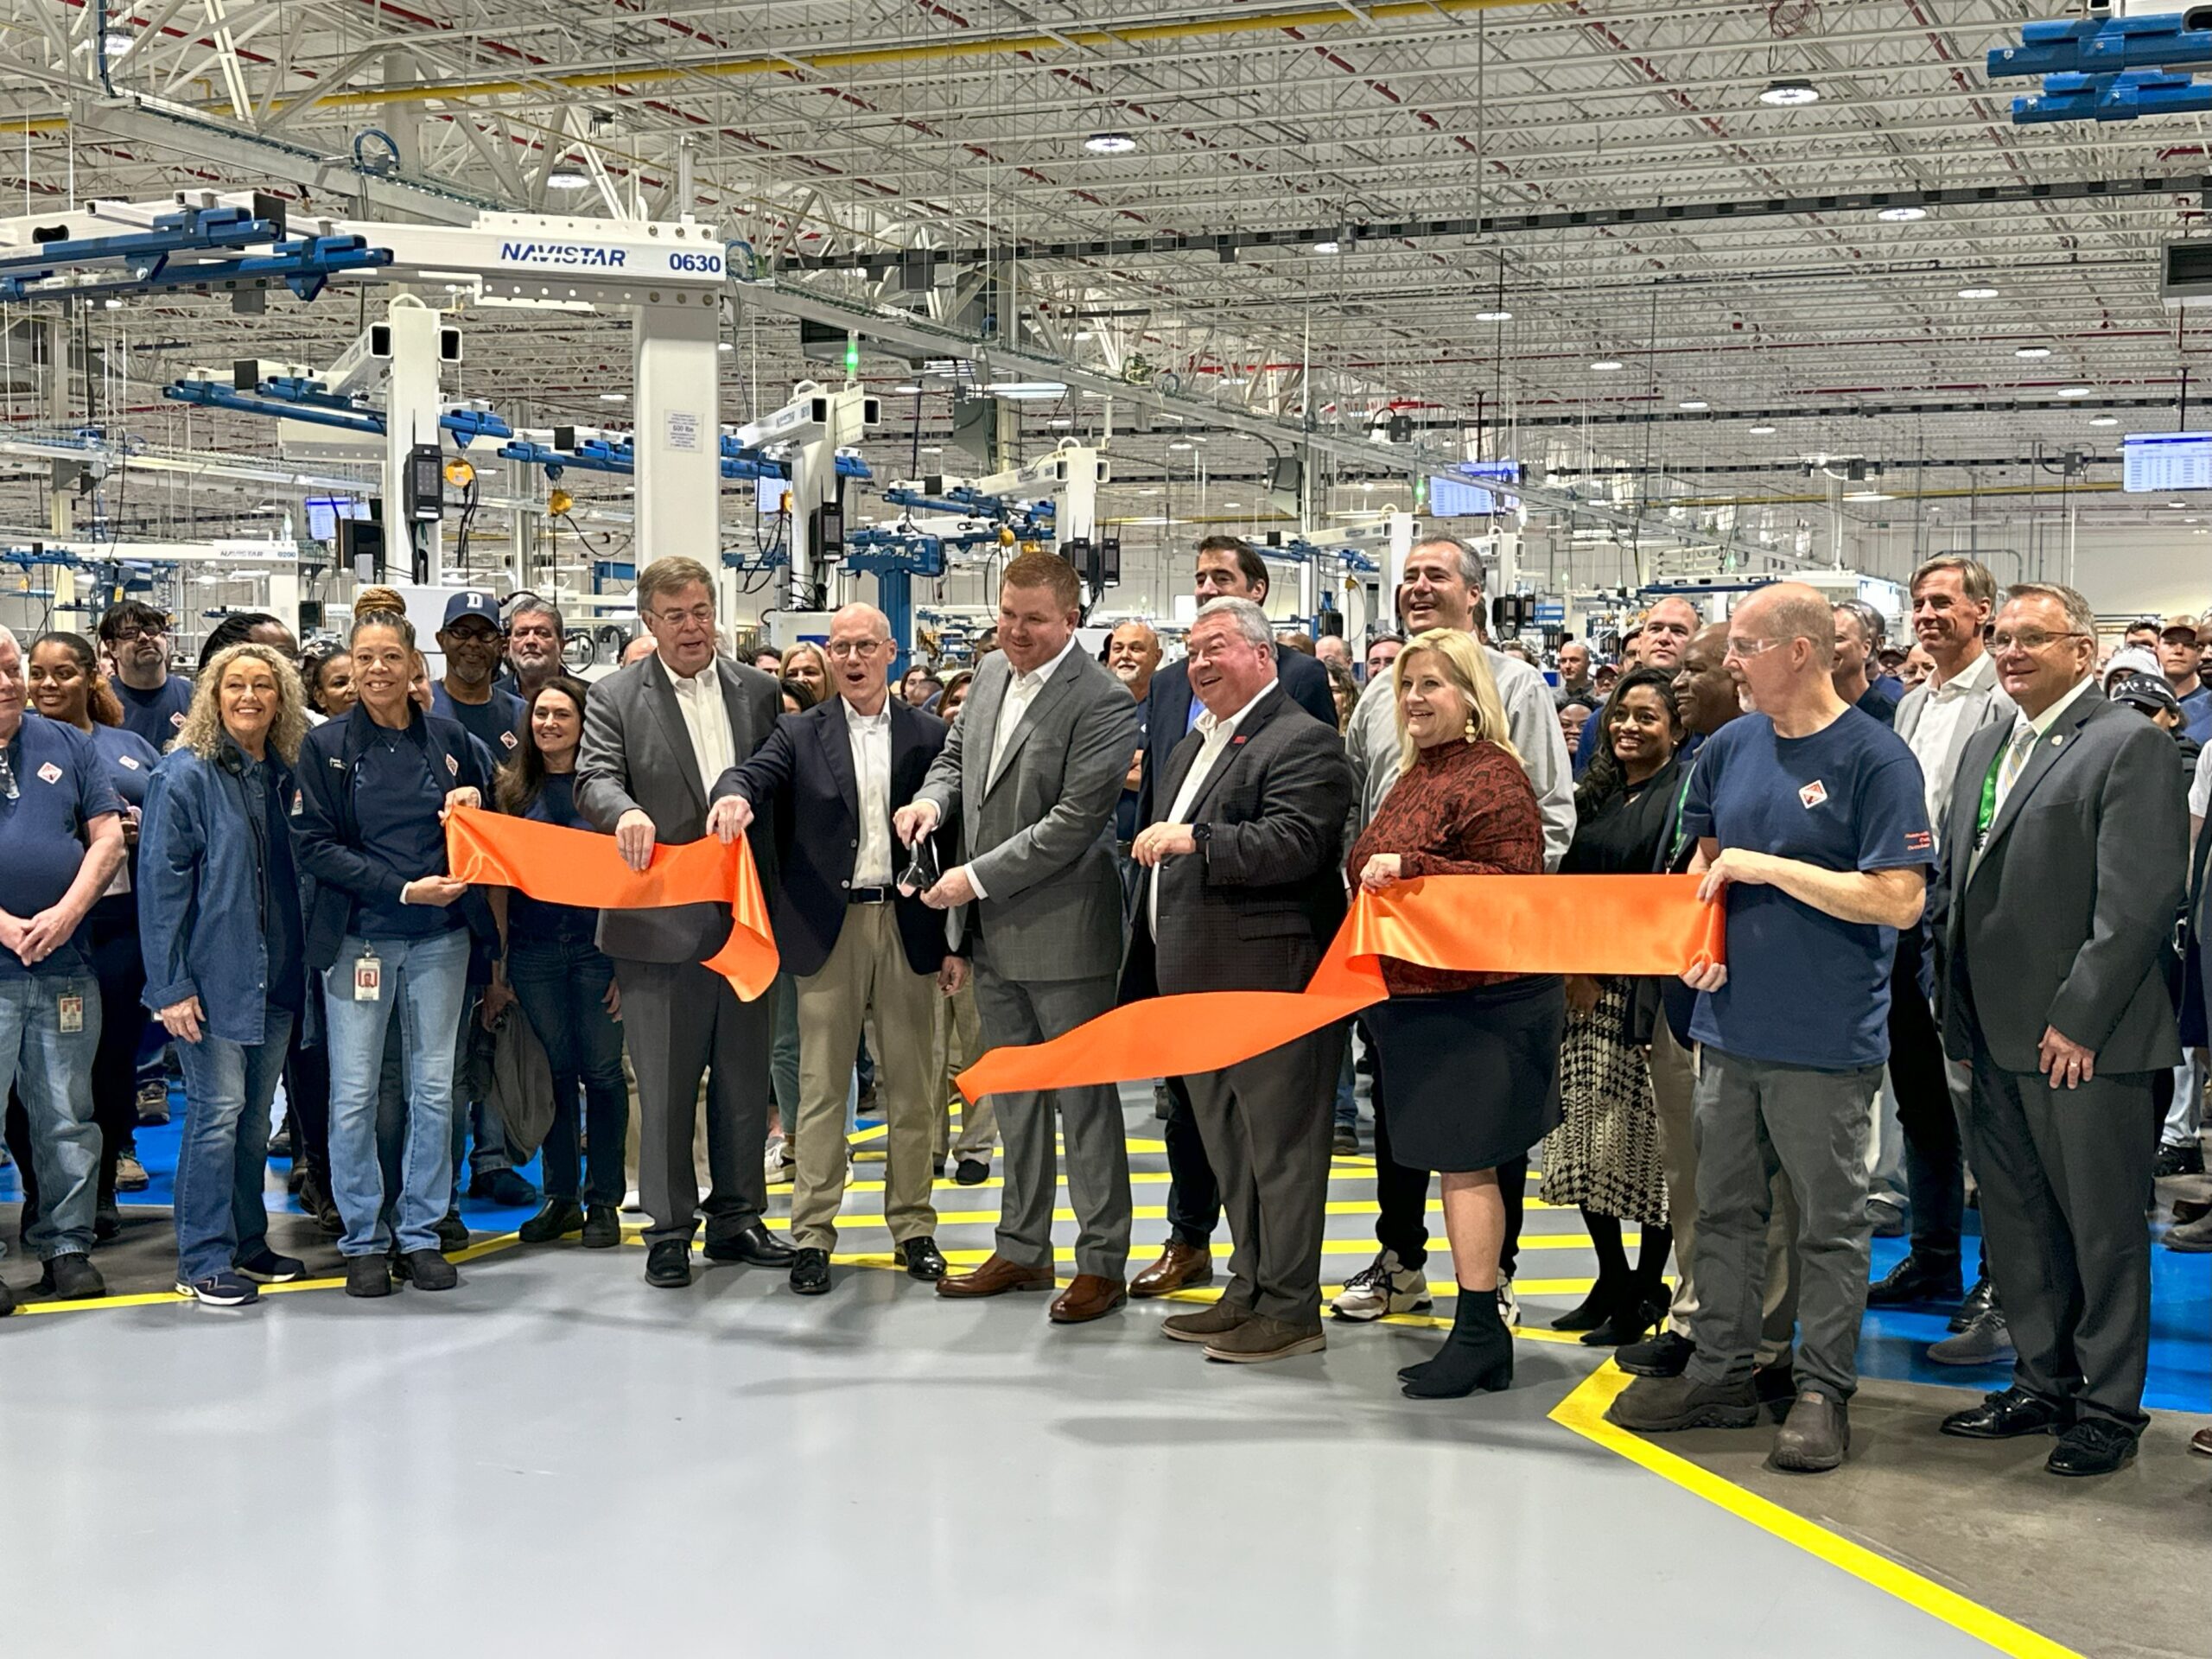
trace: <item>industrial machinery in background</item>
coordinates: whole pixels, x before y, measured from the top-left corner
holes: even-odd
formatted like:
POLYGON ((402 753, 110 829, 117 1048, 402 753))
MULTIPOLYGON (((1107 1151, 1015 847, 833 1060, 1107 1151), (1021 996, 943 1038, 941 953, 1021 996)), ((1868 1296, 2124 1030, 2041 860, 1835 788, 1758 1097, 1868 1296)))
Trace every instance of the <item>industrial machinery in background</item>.
POLYGON ((2199 0, 2090 0, 2082 16, 2024 24, 2019 46, 1991 50, 1986 70, 1993 79, 2040 77, 2042 91, 2014 99, 2012 118, 2020 124, 2082 121, 2113 122, 2212 111, 2212 83, 2198 81, 2193 71, 2212 66, 2212 6, 2199 0))

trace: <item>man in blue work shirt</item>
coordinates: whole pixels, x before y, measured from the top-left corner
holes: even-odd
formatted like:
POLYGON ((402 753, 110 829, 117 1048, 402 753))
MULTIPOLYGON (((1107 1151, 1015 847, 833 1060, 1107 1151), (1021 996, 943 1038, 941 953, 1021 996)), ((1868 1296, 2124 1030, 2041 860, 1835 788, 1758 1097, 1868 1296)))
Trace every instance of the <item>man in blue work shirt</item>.
POLYGON ((123 727, 164 753, 182 725, 192 698, 192 680, 170 672, 171 622, 167 613, 136 601, 126 601, 111 607, 100 619, 95 630, 116 665, 114 686, 124 711, 123 727))
MULTIPOLYGON (((504 656, 505 639, 493 596, 480 590, 461 590, 448 598, 442 627, 435 638, 446 658, 445 674, 433 687, 431 712, 460 723, 487 751, 491 766, 503 765, 517 750, 526 706, 520 697, 494 683, 504 656)), ((461 1155, 464 1135, 473 1125, 475 1148, 467 1162, 469 1195, 513 1208, 536 1205, 537 1192, 513 1167, 513 1155, 495 1116, 486 1109, 493 1045, 480 1014, 486 1007, 493 1021, 513 995, 503 983, 492 983, 487 963, 473 963, 464 1005, 454 1075, 454 1164, 457 1185, 464 1166, 461 1155)))
POLYGON ((2202 746, 2212 743, 2212 689, 2201 677, 2202 630, 2197 619, 2181 614, 2164 618, 2158 649, 2160 667, 2183 711, 2183 734, 2202 746))
POLYGON ((494 764, 504 764, 518 749, 524 705, 520 696, 493 683, 504 656, 505 642, 495 600, 487 593, 463 589, 448 601, 443 626, 435 637, 446 660, 446 673, 434 686, 431 712, 457 721, 489 750, 494 764))
POLYGON ((73 728, 26 711, 27 679, 22 649, 12 632, 0 627, 0 1095, 13 1084, 28 1113, 34 1168, 42 1203, 24 1241, 46 1265, 40 1288, 63 1300, 102 1296, 106 1287, 91 1261, 101 1139, 94 1121, 89 1076, 100 1029, 99 989, 79 931, 92 903, 105 892, 125 855, 118 804, 92 741, 73 728))
POLYGON ((1780 1172, 1798 1198, 1799 1343, 1795 1400, 1774 1443, 1770 1466, 1795 1473, 1834 1470, 1846 1457, 1858 1337, 1868 1291, 1867 1142, 1885 1059, 1896 930, 1919 923, 1935 849, 1920 766, 1904 741, 1837 696, 1832 678, 1835 626, 1827 601, 1807 585, 1780 582, 1758 590, 1729 620, 1726 662, 1755 711, 1726 725, 1702 747, 1683 810, 1683 831, 1698 839, 1705 896, 1726 898, 1727 961, 1683 976, 1700 995, 1690 1032, 1704 1050, 1694 1111, 1699 1161, 1694 1354, 1681 1377, 1638 1377, 1607 1411, 1610 1421, 1642 1432, 1752 1426, 1760 1410, 1753 1375, 1760 1329, 1772 1178, 1780 1172))

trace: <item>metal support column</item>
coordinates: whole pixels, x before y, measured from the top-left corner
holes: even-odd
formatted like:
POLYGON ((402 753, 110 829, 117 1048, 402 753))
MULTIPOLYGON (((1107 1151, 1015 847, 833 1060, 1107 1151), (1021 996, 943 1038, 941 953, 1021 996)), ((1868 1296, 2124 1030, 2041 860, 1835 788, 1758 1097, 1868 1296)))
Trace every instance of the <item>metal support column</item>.
POLYGON ((717 593, 725 615, 730 614, 734 589, 721 573, 718 323, 716 296, 709 293, 695 303, 665 303, 639 308, 632 313, 635 483, 632 562, 639 571, 657 558, 677 555, 692 557, 717 574, 717 593))
POLYGON ((398 579, 435 585, 441 580, 442 526, 436 522, 409 523, 404 495, 409 452, 414 446, 441 442, 440 347, 439 313, 417 298, 404 295, 392 298, 388 308, 391 354, 386 379, 384 491, 387 569, 398 579))

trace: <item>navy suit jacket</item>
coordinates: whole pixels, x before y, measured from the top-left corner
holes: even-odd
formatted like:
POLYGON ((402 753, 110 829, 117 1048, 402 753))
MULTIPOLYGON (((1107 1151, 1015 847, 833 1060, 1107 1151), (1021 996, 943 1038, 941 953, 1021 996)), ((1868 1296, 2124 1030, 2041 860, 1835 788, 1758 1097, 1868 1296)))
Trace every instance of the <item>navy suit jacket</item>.
MULTIPOLYGON (((819 973, 842 930, 859 845, 860 806, 844 700, 835 694, 803 714, 781 715, 756 753, 719 779, 711 797, 742 796, 762 820, 772 820, 780 878, 768 889, 772 917, 784 970, 800 976, 819 973)), ((894 880, 908 858, 890 826, 889 815, 912 800, 944 742, 947 722, 906 703, 894 691, 890 696, 891 766, 886 823, 894 880)), ((945 918, 912 896, 893 899, 906 959, 916 973, 935 973, 946 954, 945 918)))
MULTIPOLYGON (((1179 660, 1159 670, 1151 683, 1146 705, 1145 764, 1141 785, 1137 823, 1150 824, 1173 801, 1154 799, 1154 780, 1166 778, 1170 757, 1191 728, 1192 700, 1186 661, 1179 660)), ((1335 731, 1339 726, 1328 670, 1316 658, 1278 643, 1275 647, 1280 690, 1290 699, 1335 731)))

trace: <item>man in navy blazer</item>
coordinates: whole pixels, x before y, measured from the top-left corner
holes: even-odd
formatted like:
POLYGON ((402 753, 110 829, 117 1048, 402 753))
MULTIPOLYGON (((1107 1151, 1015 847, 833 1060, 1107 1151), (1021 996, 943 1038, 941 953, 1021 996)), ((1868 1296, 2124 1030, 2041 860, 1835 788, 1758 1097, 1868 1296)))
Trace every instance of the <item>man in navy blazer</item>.
POLYGON ((913 798, 945 741, 947 723, 890 694, 887 674, 897 649, 882 611, 855 603, 833 616, 827 650, 834 695, 802 715, 783 716, 757 752, 716 782, 706 828, 728 843, 761 816, 773 823, 781 878, 768 896, 782 963, 796 980, 801 1052, 792 1217, 791 1288, 803 1295, 826 1293, 847 1172, 846 1115, 849 1084, 865 1016, 875 1013, 878 1068, 888 1128, 884 1209, 898 1257, 913 1277, 934 1281, 945 1274, 931 1198, 937 1107, 932 1047, 934 998, 960 989, 967 963, 947 951, 944 918, 896 885, 907 856, 893 829, 893 814, 913 798))
MULTIPOLYGON (((1180 1078, 1166 1079, 1169 1103, 1164 1133, 1172 1180, 1166 1205, 1169 1236, 1160 1258, 1131 1283, 1131 1294, 1153 1297, 1211 1280, 1210 1240, 1221 1216, 1220 1186, 1208 1161, 1187 1090, 1180 1078)), ((1170 757, 1206 710, 1192 696, 1187 662, 1178 660, 1154 673, 1147 698, 1137 824, 1149 823, 1169 802, 1157 798, 1156 781, 1167 777, 1170 757)), ((1193 587, 1200 607, 1221 597, 1243 598, 1264 607, 1269 583, 1265 563, 1248 543, 1235 537, 1217 536, 1204 539, 1198 547, 1193 587)), ((1280 688, 1285 696, 1335 731, 1338 721, 1328 672, 1317 658, 1277 643, 1274 648, 1280 688)))

